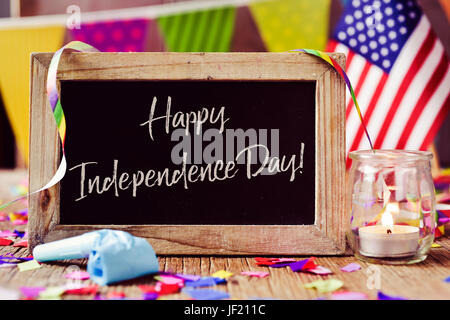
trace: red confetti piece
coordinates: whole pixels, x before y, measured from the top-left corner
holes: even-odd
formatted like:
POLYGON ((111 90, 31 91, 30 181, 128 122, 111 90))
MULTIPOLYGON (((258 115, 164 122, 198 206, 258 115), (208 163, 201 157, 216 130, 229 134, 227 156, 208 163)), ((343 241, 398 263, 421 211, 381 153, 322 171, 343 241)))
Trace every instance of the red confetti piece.
POLYGON ((157 293, 155 286, 151 285, 138 285, 138 286, 143 293, 157 293))
POLYGON ((28 247, 28 242, 27 240, 23 240, 18 242, 17 242, 12 246, 15 247, 28 247))
POLYGON ((155 286, 156 292, 162 295, 168 294, 177 293, 180 291, 180 286, 177 284, 167 284, 160 282, 158 282, 155 286))
POLYGON ((79 288, 72 289, 68 289, 64 292, 67 294, 80 295, 93 295, 97 293, 98 289, 98 285, 90 285, 92 286, 88 286, 79 288))
POLYGON ((156 285, 140 285, 138 286, 144 294, 145 293, 157 293, 161 295, 176 293, 180 292, 180 286, 177 284, 166 284, 161 282, 157 282, 156 285))
POLYGON ((0 246, 8 246, 12 244, 13 242, 12 240, 8 239, 0 238, 0 246))
POLYGON ((121 292, 112 291, 114 292, 110 292, 107 294, 107 298, 109 299, 120 298, 124 298, 126 297, 125 293, 121 292))

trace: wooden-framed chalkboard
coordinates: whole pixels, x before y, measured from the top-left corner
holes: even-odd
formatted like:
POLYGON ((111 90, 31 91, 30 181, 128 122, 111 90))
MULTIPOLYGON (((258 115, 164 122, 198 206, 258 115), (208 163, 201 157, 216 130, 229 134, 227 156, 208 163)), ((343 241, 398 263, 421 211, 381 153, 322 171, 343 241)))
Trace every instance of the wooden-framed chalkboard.
MULTIPOLYGON (((295 255, 305 254, 326 255, 344 253, 347 216, 345 209, 345 84, 338 74, 326 63, 305 53, 64 53, 56 76, 67 125, 65 146, 68 170, 59 185, 29 197, 29 242, 32 249, 35 245, 102 228, 120 229, 148 239, 158 254, 295 255)), ((50 180, 59 165, 61 150, 56 125, 46 97, 46 76, 52 53, 37 53, 32 55, 32 73, 30 115, 30 155, 29 168, 30 190, 36 190, 50 180)), ((345 55, 332 54, 342 67, 345 63, 345 55)))

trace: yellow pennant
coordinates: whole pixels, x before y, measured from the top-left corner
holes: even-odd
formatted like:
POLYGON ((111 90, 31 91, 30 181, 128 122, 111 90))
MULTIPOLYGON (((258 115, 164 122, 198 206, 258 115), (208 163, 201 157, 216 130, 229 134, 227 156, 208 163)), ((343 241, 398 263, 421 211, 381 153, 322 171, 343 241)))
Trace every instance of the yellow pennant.
POLYGON ((16 140, 19 149, 25 161, 28 162, 29 109, 30 83, 30 54, 33 52, 53 52, 60 48, 63 42, 65 26, 34 27, 28 27, 9 29, 8 28, 0 29, 0 87, 1 93, 6 109, 16 140))
POLYGON ((269 1, 256 2, 249 5, 250 9, 258 27, 262 37, 269 51, 276 52, 281 51, 285 51, 298 48, 313 48, 317 50, 324 50, 327 42, 329 13, 330 7, 330 0, 273 0, 269 1))

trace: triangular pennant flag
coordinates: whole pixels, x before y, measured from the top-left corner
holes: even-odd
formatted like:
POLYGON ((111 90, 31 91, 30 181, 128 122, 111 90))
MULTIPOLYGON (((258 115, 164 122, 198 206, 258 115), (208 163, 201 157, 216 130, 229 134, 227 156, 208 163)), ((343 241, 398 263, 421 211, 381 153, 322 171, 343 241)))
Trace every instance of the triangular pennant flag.
POLYGON ((18 28, 11 29, 7 28, 0 30, 0 88, 8 116, 15 135, 17 145, 25 161, 28 161, 29 110, 30 82, 30 54, 33 52, 52 52, 57 50, 62 44, 65 28, 64 26, 46 26, 48 27, 18 28))
POLYGON ((70 39, 70 41, 81 41, 87 43, 103 52, 140 52, 144 51, 146 47, 147 35, 149 20, 147 19, 128 19, 126 20, 113 20, 85 23, 81 24, 79 29, 74 28, 74 29, 68 31, 70 39))
POLYGON ((301 48, 310 48, 320 50, 324 49, 327 40, 330 0, 274 0, 251 3, 249 6, 269 51, 275 52, 301 48))
POLYGON ((159 28, 165 39, 167 50, 175 52, 229 52, 231 40, 233 32, 235 16, 235 8, 228 7, 218 9, 199 11, 161 17, 157 19, 159 28))

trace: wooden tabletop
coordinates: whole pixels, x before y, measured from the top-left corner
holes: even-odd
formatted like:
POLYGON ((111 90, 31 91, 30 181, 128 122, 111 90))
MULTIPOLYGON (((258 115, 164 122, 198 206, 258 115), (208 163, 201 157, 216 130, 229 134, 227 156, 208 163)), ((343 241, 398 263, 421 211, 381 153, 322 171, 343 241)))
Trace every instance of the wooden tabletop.
MULTIPOLYGON (((331 270, 335 274, 324 276, 294 272, 289 268, 273 268, 257 266, 253 256, 234 257, 212 256, 158 256, 160 271, 211 276, 215 271, 224 270, 234 273, 226 284, 216 285, 214 289, 227 291, 232 299, 250 299, 267 298, 287 300, 294 299, 314 299, 328 296, 313 289, 305 289, 304 284, 321 279, 341 279, 344 283, 342 290, 366 293, 370 299, 376 299, 378 288, 385 294, 413 299, 450 299, 450 284, 444 281, 450 274, 450 238, 446 236, 435 240, 441 247, 431 249, 428 258, 422 263, 406 266, 372 265, 358 260, 352 256, 338 256, 317 257, 316 263, 331 270), (270 276, 264 278, 255 278, 239 275, 243 271, 268 271, 270 276), (349 273, 343 272, 340 268, 355 261, 361 265, 361 270, 349 273)), ((0 268, 0 288, 18 289, 22 286, 36 286, 53 287, 67 284, 66 273, 77 269, 86 270, 87 259, 69 260, 42 264, 40 269, 21 272, 16 268, 0 268)), ((156 283, 152 275, 125 281, 113 285, 99 287, 99 293, 103 295, 116 291, 124 292, 128 298, 141 298, 142 293, 138 285, 156 283)), ((11 254, 22 257, 29 256, 28 249, 9 246, 0 246, 0 255, 11 254)), ((18 184, 23 178, 25 172, 13 175, 3 174, 3 181, 11 185, 18 184)), ((0 222, 0 230, 15 230, 24 231, 27 226, 14 226, 7 222, 0 222)), ((161 297, 165 299, 190 299, 184 292, 161 297)), ((85 296, 63 295, 62 299, 93 299, 93 296, 85 296)), ((87 280, 82 283, 93 284, 92 280, 87 280)), ((1 183, 4 188, 6 193, 5 183, 1 183)), ((301 259, 306 257, 293 257, 301 259)))
MULTIPOLYGON (((353 256, 339 257, 317 257, 316 263, 331 270, 335 274, 324 276, 293 272, 289 267, 283 268, 273 268, 257 266, 253 256, 240 257, 206 256, 202 257, 174 256, 158 256, 160 271, 167 271, 205 276, 209 276, 220 270, 226 270, 234 274, 226 284, 216 285, 214 289, 226 291, 230 294, 231 299, 252 300, 262 298, 267 298, 287 300, 294 299, 314 299, 328 295, 318 293, 315 289, 304 289, 304 284, 321 279, 340 279, 345 283, 342 290, 362 292, 367 294, 370 299, 376 299, 377 293, 377 279, 381 291, 389 295, 400 296, 411 299, 450 299, 450 283, 445 283, 444 279, 450 276, 450 238, 444 237, 435 241, 443 247, 437 248, 432 248, 428 258, 422 263, 406 266, 373 265, 358 261, 353 256), (255 278, 239 275, 243 271, 269 271, 269 276, 265 278, 255 278), (357 262, 362 266, 361 270, 349 273, 344 272, 339 269, 352 262, 357 262)), ((68 280, 64 278, 64 274, 77 269, 86 270, 87 258, 77 260, 67 260, 42 264, 42 268, 29 271, 19 272, 18 268, 0 268, 0 287, 12 289, 18 289, 22 286, 36 286, 53 287, 67 284, 68 280)), ((149 275, 137 279, 124 281, 114 285, 99 287, 99 293, 103 295, 117 291, 125 293, 127 297, 139 299, 143 294, 137 285, 146 284, 154 284, 153 276, 149 275)), ((28 249, 9 246, 0 247, 0 255, 11 254, 22 257, 29 255, 28 249)), ((166 299, 190 299, 187 295, 183 293, 162 296, 166 299)), ((62 299, 93 299, 93 296, 84 296, 64 295, 62 299)), ((10 224, 0 223, 0 230, 11 229, 10 224)), ((93 284, 92 280, 87 280, 82 283, 93 284)))

